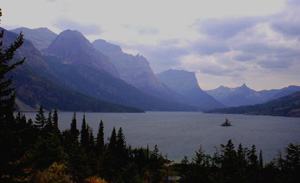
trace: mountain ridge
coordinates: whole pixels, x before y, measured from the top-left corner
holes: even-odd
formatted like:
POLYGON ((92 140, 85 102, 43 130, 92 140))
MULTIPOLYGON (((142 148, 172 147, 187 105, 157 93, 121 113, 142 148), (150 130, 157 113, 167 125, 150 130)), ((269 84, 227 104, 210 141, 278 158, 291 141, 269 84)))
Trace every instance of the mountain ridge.
POLYGON ((170 69, 170 70, 165 71, 156 75, 158 79, 159 79, 166 85, 181 95, 185 98, 185 101, 182 101, 187 104, 192 105, 199 107, 203 110, 205 110, 224 107, 224 105, 219 102, 211 96, 209 95, 200 88, 196 77, 194 72, 192 72, 181 70, 174 70, 170 69))

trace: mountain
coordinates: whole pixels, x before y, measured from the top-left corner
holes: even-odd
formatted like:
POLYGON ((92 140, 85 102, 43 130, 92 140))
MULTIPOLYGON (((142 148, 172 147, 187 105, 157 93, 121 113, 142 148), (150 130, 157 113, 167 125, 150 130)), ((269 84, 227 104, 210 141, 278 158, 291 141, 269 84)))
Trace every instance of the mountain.
POLYGON ((292 94, 276 99, 274 99, 266 103, 262 104, 253 105, 237 107, 226 108, 220 109, 215 109, 208 112, 210 113, 220 113, 241 114, 247 114, 264 115, 283 116, 296 117, 300 117, 300 91, 299 91, 292 94))
POLYGON ((128 106, 132 106, 140 108, 144 110, 152 110, 177 111, 198 110, 194 107, 192 107, 175 102, 168 101, 154 97, 139 90, 135 87, 116 77, 117 70, 114 72, 108 72, 107 66, 113 66, 108 57, 104 56, 100 51, 96 50, 93 46, 80 32, 67 30, 58 35, 45 51, 43 51, 44 57, 52 71, 55 73, 56 81, 61 85, 69 89, 98 99, 120 104, 128 106), (102 69, 102 67, 106 67, 106 69, 102 69))
POLYGON ((55 38, 58 35, 56 34, 47 28, 43 28, 31 29, 23 27, 22 28, 18 28, 10 31, 18 34, 21 32, 23 33, 25 39, 26 39, 32 42, 33 45, 39 50, 46 49, 55 38))
MULTIPOLYGON (((269 92, 268 100, 267 98, 268 102, 270 100, 279 98, 285 96, 289 95, 298 91, 300 91, 300 86, 290 85, 290 86, 282 88, 283 89, 273 90, 274 94, 272 96, 269 92)), ((271 89, 270 93, 272 91, 271 89)))
POLYGON ((182 70, 169 70, 163 72, 159 74, 157 74, 157 78, 163 82, 166 85, 181 95, 186 99, 185 103, 199 107, 204 110, 206 110, 216 108, 221 108, 225 106, 223 105, 215 99, 202 90, 199 86, 194 72, 190 72, 182 70))
POLYGON ((124 53, 120 46, 109 43, 104 40, 98 39, 93 42, 94 47, 98 50, 105 54, 113 63, 117 69, 120 74, 120 78, 128 83, 133 86, 134 86, 140 90, 153 96, 174 101, 175 101, 181 97, 178 94, 169 88, 165 86, 162 82, 157 79, 151 68, 149 63, 146 58, 140 55, 132 56, 134 55, 124 53))
MULTIPOLYGON (((14 81, 13 85, 16 89, 17 103, 20 110, 24 110, 23 105, 27 108, 36 109, 40 105, 47 109, 52 109, 56 108, 60 110, 71 111, 75 110, 80 111, 114 112, 142 112, 142 110, 132 107, 128 107, 107 102, 87 96, 82 94, 65 88, 55 82, 56 80, 55 75, 52 71, 49 66, 44 60, 40 52, 35 48, 31 42, 25 39, 21 48, 16 51, 14 58, 16 60, 26 57, 25 63, 12 71, 8 76, 13 76, 14 81)), ((3 42, 5 47, 9 46, 19 35, 5 30, 3 42)))
POLYGON ((145 93, 130 85, 124 81, 120 79, 113 77, 105 72, 101 72, 94 68, 86 65, 74 64, 62 64, 59 58, 52 56, 43 56, 51 68, 55 73, 57 78, 57 82, 69 89, 75 91, 79 92, 92 97, 103 100, 128 106, 133 106, 149 111, 192 111, 196 110, 196 108, 185 105, 156 98, 145 93))
POLYGON ((298 86, 291 86, 280 89, 276 89, 268 90, 257 91, 253 90, 246 86, 246 84, 241 85, 243 86, 232 88, 221 86, 219 88, 211 90, 205 91, 209 94, 225 105, 229 107, 235 107, 243 105, 253 105, 267 102, 273 99, 279 98, 293 93, 297 91, 300 91, 300 87, 298 86))
POLYGON ((100 71, 104 71, 117 78, 119 78, 119 74, 113 63, 112 64, 109 58, 102 53, 96 50, 92 44, 79 32, 70 30, 65 30, 56 37, 52 42, 47 49, 43 50, 43 54, 56 56, 59 57, 64 64, 81 64, 90 66, 96 68, 100 71))
POLYGON ((265 98, 260 95, 254 90, 253 90, 246 86, 246 83, 241 86, 236 88, 232 88, 221 86, 217 89, 211 90, 206 91, 206 92, 225 105, 229 107, 234 107, 244 105, 252 105, 264 102, 266 98, 265 98))

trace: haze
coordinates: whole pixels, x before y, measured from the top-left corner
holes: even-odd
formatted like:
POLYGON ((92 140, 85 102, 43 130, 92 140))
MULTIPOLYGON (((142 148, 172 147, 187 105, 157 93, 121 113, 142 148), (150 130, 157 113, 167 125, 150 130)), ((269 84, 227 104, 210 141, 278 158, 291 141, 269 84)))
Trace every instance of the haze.
POLYGON ((299 12, 300 6, 300 0, 247 0, 243 1, 239 0, 183 1, 167 0, 153 1, 134 0, 118 1, 88 0, 84 1, 70 0, 1 0, 1 6, 3 14, 1 25, 8 30, 19 27, 37 28, 46 27, 57 33, 67 29, 79 30, 91 41, 98 39, 103 39, 121 46, 125 52, 135 54, 140 53, 148 59, 155 73, 170 69, 181 69, 196 72, 199 84, 202 89, 212 89, 222 85, 234 87, 247 83, 249 87, 257 90, 279 88, 291 85, 300 85, 300 16, 299 12))

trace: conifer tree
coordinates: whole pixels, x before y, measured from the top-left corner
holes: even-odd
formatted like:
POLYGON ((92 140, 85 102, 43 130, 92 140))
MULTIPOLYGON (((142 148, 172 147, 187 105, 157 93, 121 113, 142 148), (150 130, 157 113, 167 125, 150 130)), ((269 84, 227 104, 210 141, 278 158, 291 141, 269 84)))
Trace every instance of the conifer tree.
POLYGON ((58 130, 59 129, 58 124, 58 116, 57 109, 54 110, 53 119, 52 118, 53 122, 53 126, 55 130, 56 128, 58 130))
POLYGON ((73 120, 72 118, 71 127, 71 132, 73 140, 78 141, 79 131, 77 128, 76 112, 77 111, 74 111, 73 120))
MULTIPOLYGON (((23 35, 21 32, 20 34, 17 38, 14 43, 13 43, 8 47, 4 49, 2 48, 3 44, 3 40, 1 40, 0 45, 0 120, 3 124, 4 123, 4 119, 7 120, 13 120, 14 116, 13 115, 16 95, 15 90, 16 89, 11 87, 13 80, 12 76, 8 78, 6 78, 8 72, 12 71, 14 69, 25 61, 25 57, 20 61, 15 62, 11 64, 10 63, 13 59, 15 53, 17 49, 21 47, 24 41, 23 40, 23 35)), ((0 33, 0 39, 3 39, 4 35, 4 29, 2 29, 0 33)), ((0 15, 0 19, 1 21, 1 17, 0 15)))
POLYGON ((47 121, 45 127, 49 133, 50 131, 51 133, 53 126, 52 115, 52 111, 50 110, 49 112, 47 121))
POLYGON ((42 106, 40 106, 39 110, 36 116, 36 120, 35 123, 37 127, 41 130, 44 130, 46 123, 46 119, 44 114, 44 110, 42 106))
POLYGON ((124 151, 126 147, 125 137, 123 133, 122 128, 120 127, 118 132, 116 142, 117 150, 120 152, 124 151))
POLYGON ((83 118, 81 129, 81 137, 80 142, 82 147, 86 149, 88 148, 89 144, 89 132, 87 126, 85 115, 84 113, 83 118))
MULTIPOLYGON (((22 156, 21 148, 19 148, 22 142, 22 140, 19 135, 17 124, 13 113, 15 109, 15 100, 16 96, 15 89, 11 86, 13 82, 12 76, 7 78, 7 74, 25 61, 25 58, 19 61, 13 61, 14 55, 17 49, 21 47, 23 43, 23 36, 21 32, 15 41, 6 48, 3 48, 4 29, 0 28, 0 148, 1 146, 0 155, 0 182, 14 182, 6 175, 17 173, 10 168, 13 166, 11 162, 14 162, 22 156), (12 149, 12 145, 14 146, 12 149)), ((0 24, 1 20, 2 12, 0 7, 0 24)))
POLYGON ((94 137, 92 128, 88 126, 89 138, 89 145, 90 149, 94 149, 95 145, 95 138, 94 137))
POLYGON ((97 135, 96 148, 99 154, 101 151, 104 147, 104 125, 102 120, 101 119, 99 126, 98 132, 97 135))
POLYGON ((116 131, 115 127, 114 127, 111 135, 108 147, 108 149, 113 153, 111 154, 115 154, 116 150, 117 141, 116 143, 117 138, 116 135, 116 131))

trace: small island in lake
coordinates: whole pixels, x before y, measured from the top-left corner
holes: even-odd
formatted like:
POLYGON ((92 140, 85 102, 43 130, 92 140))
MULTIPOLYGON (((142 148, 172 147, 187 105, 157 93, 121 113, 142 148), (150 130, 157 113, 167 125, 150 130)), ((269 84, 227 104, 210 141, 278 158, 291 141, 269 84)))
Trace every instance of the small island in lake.
POLYGON ((226 118, 225 122, 224 122, 220 125, 224 127, 232 126, 231 122, 226 118))

